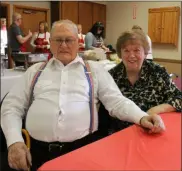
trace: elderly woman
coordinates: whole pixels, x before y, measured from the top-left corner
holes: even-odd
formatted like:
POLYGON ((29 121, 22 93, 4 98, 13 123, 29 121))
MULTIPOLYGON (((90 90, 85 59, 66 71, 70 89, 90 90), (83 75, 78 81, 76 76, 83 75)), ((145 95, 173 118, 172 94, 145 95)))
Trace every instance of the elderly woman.
MULTIPOLYGON (((145 60, 149 50, 149 46, 148 41, 145 34, 141 31, 132 31, 130 32, 125 32, 118 38, 116 47, 118 56, 122 59, 122 62, 115 67, 109 71, 121 91, 123 95, 135 102, 141 109, 151 115, 169 112, 177 111, 181 112, 182 106, 181 107, 182 94, 180 90, 176 87, 169 75, 166 71, 165 68, 151 61, 145 60)), ((110 118, 107 118, 111 128, 112 132, 128 127, 131 123, 112 120, 111 122, 110 118)), ((105 113, 106 111, 102 105, 101 105, 99 113, 100 113, 100 117, 105 117, 105 113)))

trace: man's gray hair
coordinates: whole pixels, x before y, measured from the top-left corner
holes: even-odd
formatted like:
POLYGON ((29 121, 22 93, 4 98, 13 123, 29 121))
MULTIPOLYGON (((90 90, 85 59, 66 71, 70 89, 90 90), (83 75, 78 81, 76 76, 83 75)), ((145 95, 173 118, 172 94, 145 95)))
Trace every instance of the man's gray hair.
POLYGON ((60 20, 55 22, 54 22, 52 26, 50 34, 52 35, 53 32, 56 26, 66 25, 68 27, 72 30, 74 31, 72 32, 74 32, 76 36, 78 36, 78 32, 77 25, 71 21, 69 20, 60 20))
POLYGON ((21 18, 21 14, 16 12, 14 14, 13 12, 12 19, 13 23, 14 22, 19 18, 21 18))

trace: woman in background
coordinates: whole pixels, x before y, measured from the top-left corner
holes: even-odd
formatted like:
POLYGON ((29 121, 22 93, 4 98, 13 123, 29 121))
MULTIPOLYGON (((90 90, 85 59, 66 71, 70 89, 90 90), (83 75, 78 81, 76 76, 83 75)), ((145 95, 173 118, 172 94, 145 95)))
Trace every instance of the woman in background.
POLYGON ((96 22, 92 27, 90 31, 86 34, 85 39, 85 49, 88 50, 92 50, 96 48, 100 48, 104 50, 105 51, 109 51, 109 50, 104 44, 103 37, 104 39, 104 25, 100 22, 96 22))
POLYGON ((39 22, 39 31, 34 33, 33 38, 32 36, 31 44, 34 49, 35 53, 48 53, 49 55, 48 59, 52 58, 51 57, 50 50, 50 41, 49 43, 50 33, 48 31, 48 26, 47 22, 43 21, 39 22))
POLYGON ((86 35, 82 34, 82 25, 80 24, 77 25, 78 31, 79 45, 79 51, 84 51, 85 49, 85 36, 86 35))

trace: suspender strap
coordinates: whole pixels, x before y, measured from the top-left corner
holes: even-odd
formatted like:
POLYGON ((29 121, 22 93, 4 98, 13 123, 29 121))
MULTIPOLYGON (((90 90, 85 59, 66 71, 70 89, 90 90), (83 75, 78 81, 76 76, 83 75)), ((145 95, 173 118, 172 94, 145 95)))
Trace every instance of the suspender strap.
POLYGON ((46 62, 42 64, 39 69, 34 76, 31 84, 30 89, 29 104, 29 108, 33 100, 33 93, 35 85, 37 82, 39 77, 46 66, 47 64, 47 62, 46 62))
MULTIPOLYGON (((34 76, 30 87, 29 99, 29 103, 28 108, 30 107, 33 101, 33 93, 35 85, 38 80, 38 79, 42 72, 45 68, 47 64, 47 62, 46 62, 42 64, 39 69, 34 76)), ((23 128, 25 128, 26 119, 27 115, 27 111, 23 122, 23 128)))
POLYGON ((90 134, 93 133, 94 125, 94 84, 92 75, 90 67, 88 62, 86 61, 84 61, 85 65, 84 68, 85 74, 87 78, 89 85, 89 99, 90 115, 90 123, 89 132, 90 134))

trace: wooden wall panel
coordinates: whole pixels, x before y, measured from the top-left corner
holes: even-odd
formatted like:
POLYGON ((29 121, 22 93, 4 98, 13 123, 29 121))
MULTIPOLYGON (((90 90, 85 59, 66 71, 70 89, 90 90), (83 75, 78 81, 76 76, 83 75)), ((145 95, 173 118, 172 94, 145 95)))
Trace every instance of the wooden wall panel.
POLYGON ((79 24, 83 25, 82 26, 82 32, 85 34, 90 30, 93 24, 92 23, 93 16, 92 11, 93 3, 89 2, 80 1, 79 4, 79 24))
POLYGON ((105 27, 106 25, 106 5, 101 4, 93 3, 93 24, 98 21, 102 22, 104 25, 105 27))
POLYGON ((78 1, 64 1, 60 2, 61 4, 61 14, 60 18, 63 19, 68 19, 72 21, 76 24, 78 23, 78 1))

